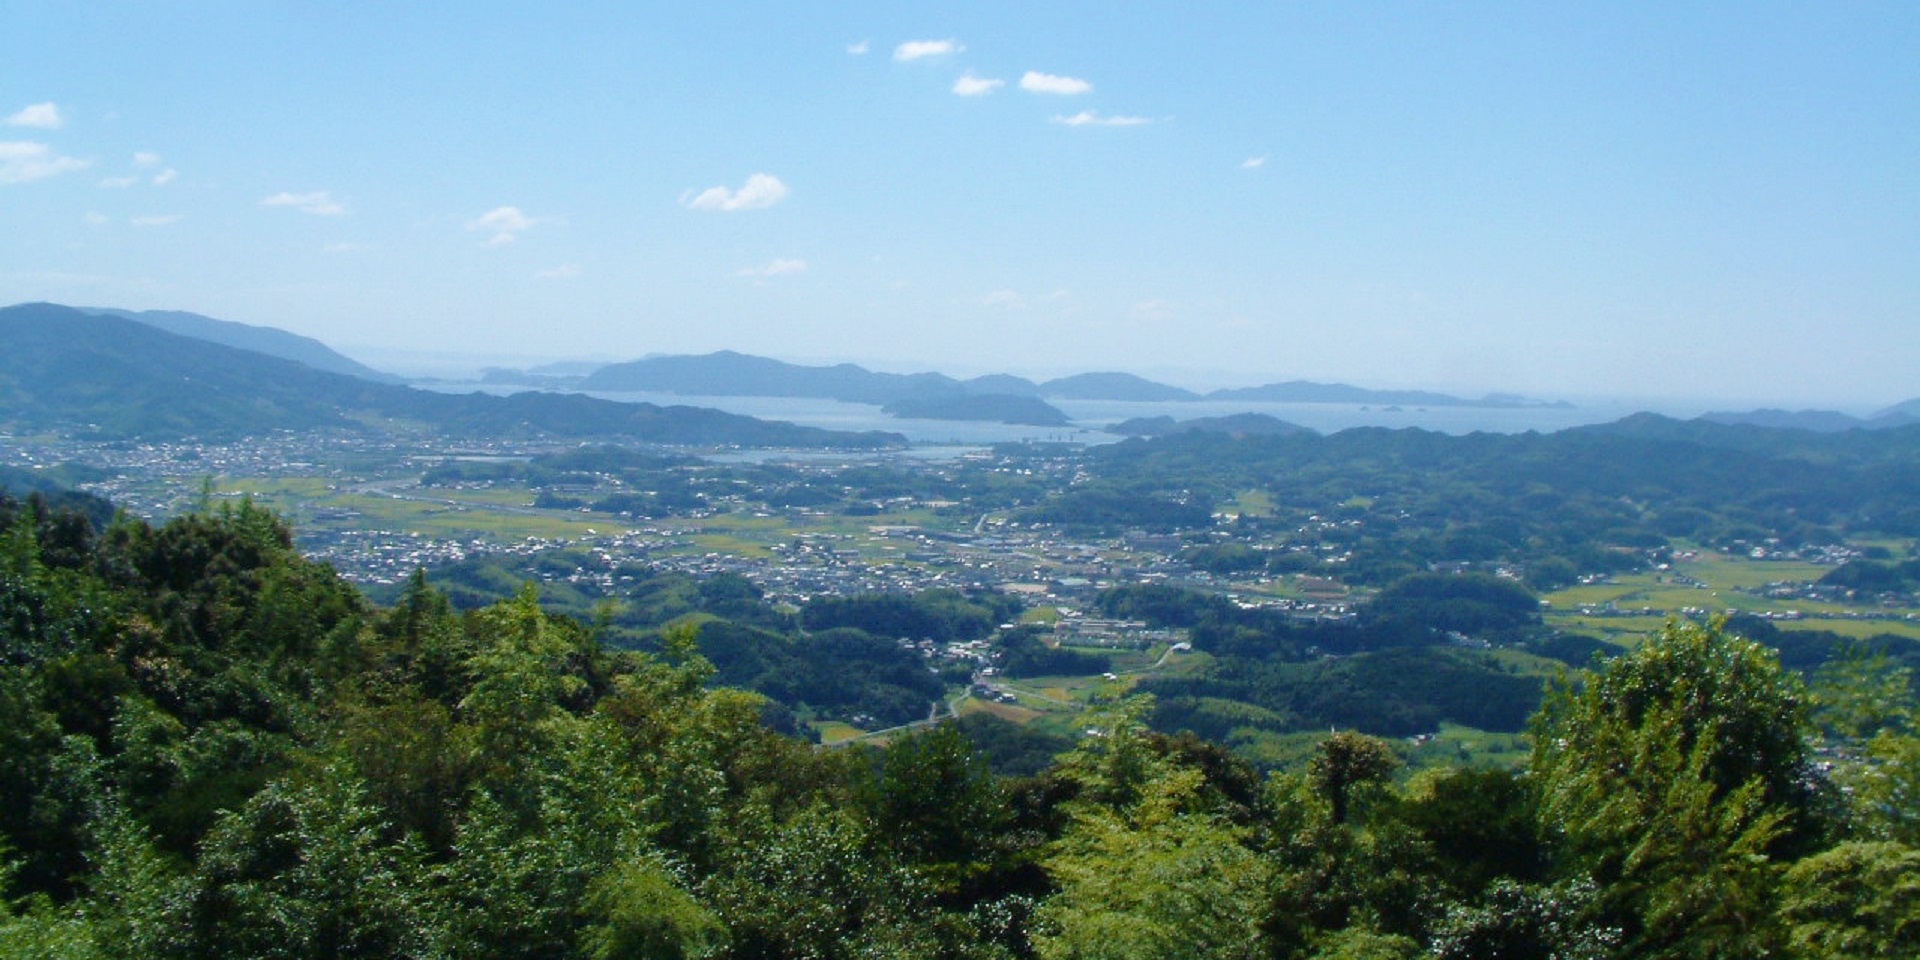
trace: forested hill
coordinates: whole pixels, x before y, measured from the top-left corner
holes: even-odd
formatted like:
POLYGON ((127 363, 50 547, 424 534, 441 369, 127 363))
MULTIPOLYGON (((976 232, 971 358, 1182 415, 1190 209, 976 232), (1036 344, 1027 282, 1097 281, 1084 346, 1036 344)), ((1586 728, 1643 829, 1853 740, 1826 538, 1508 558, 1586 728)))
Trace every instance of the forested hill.
MULTIPOLYGON (((1529 771, 1439 767, 1402 780, 1393 743, 1343 730, 1320 741, 1299 768, 1264 779, 1211 742, 1147 731, 1140 699, 1098 699, 1075 726, 1089 733, 1034 776, 1005 780, 987 769, 965 725, 900 734, 884 747, 822 750, 767 729, 760 697, 716 686, 688 622, 665 633, 656 656, 607 650, 582 623, 541 610, 532 591, 462 615, 422 578, 386 608, 372 606, 328 567, 300 557, 278 519, 247 504, 184 515, 156 528, 124 517, 105 528, 0 498, 0 957, 135 960, 253 958, 947 958, 973 960, 1164 957, 1203 960, 1913 957, 1920 942, 1919 734, 1904 671, 1864 656, 1820 672, 1812 693, 1765 648, 1710 626, 1673 624, 1600 668, 1555 687, 1535 717, 1529 771)), ((822 610, 822 634, 859 610, 822 610)))
POLYGON ((294 361, 168 333, 147 324, 51 304, 26 304, 0 309, 0 334, 8 348, 0 353, 0 423, 13 430, 65 429, 105 438, 174 439, 186 437, 227 438, 270 431, 320 428, 363 429, 383 421, 409 422, 452 434, 492 437, 616 437, 661 443, 873 447, 904 442, 895 434, 828 431, 696 408, 617 403, 576 395, 525 393, 508 397, 441 394, 322 371, 294 361))
POLYGON ((1561 530, 1551 539, 1574 545, 1586 540, 1625 546, 1667 543, 1668 538, 1787 537, 1798 543, 1836 542, 1839 531, 1872 531, 1913 537, 1920 528, 1920 425, 1866 432, 1826 433, 1675 420, 1643 413, 1615 423, 1551 433, 1447 435, 1415 429, 1360 428, 1334 433, 1239 437, 1196 431, 1093 448, 1088 454, 1093 472, 1109 489, 1222 504, 1248 488, 1282 491, 1287 502, 1345 511, 1386 533, 1398 526, 1431 529, 1428 519, 1445 517, 1454 528, 1498 539, 1496 554, 1547 546, 1537 539, 1547 529, 1561 530))
POLYGON ((373 369, 339 353, 320 341, 278 329, 223 320, 183 311, 132 311, 108 308, 81 307, 84 313, 115 316, 143 323, 168 332, 303 363, 316 369, 388 383, 401 383, 402 378, 373 369))

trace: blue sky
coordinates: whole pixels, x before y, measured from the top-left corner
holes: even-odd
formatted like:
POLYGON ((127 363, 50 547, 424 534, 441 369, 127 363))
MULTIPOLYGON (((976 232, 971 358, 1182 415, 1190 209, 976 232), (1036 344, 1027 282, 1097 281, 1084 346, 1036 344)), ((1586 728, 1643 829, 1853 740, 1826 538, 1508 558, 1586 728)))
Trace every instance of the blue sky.
POLYGON ((1720 397, 1870 409, 1920 394, 1920 4, 1332 4, 648 4, 0 3, 0 300, 187 310, 309 334, 372 361, 437 350, 536 361, 734 349, 805 362, 850 360, 888 369, 1046 374, 1116 368, 1192 385, 1306 379, 1553 396, 1720 397))

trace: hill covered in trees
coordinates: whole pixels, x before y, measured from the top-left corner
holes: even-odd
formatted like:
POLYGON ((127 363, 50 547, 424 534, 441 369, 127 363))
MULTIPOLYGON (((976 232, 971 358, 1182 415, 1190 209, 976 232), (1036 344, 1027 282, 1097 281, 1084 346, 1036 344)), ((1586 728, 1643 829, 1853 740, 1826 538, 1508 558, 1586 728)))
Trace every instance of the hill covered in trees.
POLYGON ((402 378, 370 368, 339 353, 318 340, 274 328, 221 320, 190 312, 153 310, 135 311, 106 308, 79 308, 85 313, 114 316, 146 324, 171 333, 294 361, 321 370, 389 383, 400 383, 402 378))

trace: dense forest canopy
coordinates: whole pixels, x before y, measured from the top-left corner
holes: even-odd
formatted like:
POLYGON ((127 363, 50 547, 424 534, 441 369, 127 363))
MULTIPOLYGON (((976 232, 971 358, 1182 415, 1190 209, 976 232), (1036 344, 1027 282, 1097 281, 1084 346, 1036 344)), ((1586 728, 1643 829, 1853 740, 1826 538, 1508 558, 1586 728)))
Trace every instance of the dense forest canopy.
MULTIPOLYGON (((1767 649, 1714 624, 1673 623, 1638 647, 1555 685, 1534 717, 1528 771, 1438 767, 1406 779, 1394 745, 1350 730, 1322 739, 1305 765, 1264 777, 1209 740, 1151 730, 1152 697, 1097 700, 1078 741, 1016 779, 994 774, 979 750, 1003 734, 990 723, 939 724, 874 747, 823 750, 768 728, 763 697, 718 685, 692 622, 666 630, 650 653, 610 650, 583 621, 543 610, 533 589, 463 613, 421 576, 381 607, 295 549, 281 520, 249 504, 199 511, 156 527, 122 517, 101 527, 42 502, 0 501, 0 843, 5 845, 0 954, 54 957, 1531 957, 1894 957, 1920 948, 1920 744, 1909 670, 1866 648, 1827 662, 1807 683, 1767 649)), ((851 650, 924 612, 878 597, 811 614, 851 650)), ((1144 594, 1111 602, 1199 623, 1211 613, 1186 597, 1144 594)), ((1477 614, 1504 624, 1521 606, 1493 584, 1463 584, 1477 614)), ((1395 588, 1391 616, 1419 616, 1437 585, 1415 580, 1395 588)), ((950 595, 925 601, 964 625, 975 600, 950 595)), ((710 602, 748 600, 750 588, 721 583, 710 602)))

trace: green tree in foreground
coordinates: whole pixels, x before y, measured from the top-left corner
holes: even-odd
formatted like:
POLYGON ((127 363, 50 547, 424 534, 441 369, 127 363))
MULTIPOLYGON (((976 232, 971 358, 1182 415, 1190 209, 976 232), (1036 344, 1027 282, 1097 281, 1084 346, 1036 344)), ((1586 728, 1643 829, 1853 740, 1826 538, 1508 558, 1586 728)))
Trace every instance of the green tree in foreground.
POLYGON ((1726 634, 1718 624, 1672 623, 1577 686, 1563 682, 1551 692, 1535 720, 1532 771, 1540 796, 1540 815, 1562 877, 1591 879, 1601 890, 1596 920, 1625 928, 1633 955, 1745 958, 1767 955, 1776 946, 1772 898, 1778 857, 1804 846, 1816 829, 1805 746, 1809 727, 1803 688, 1766 647, 1726 634))

